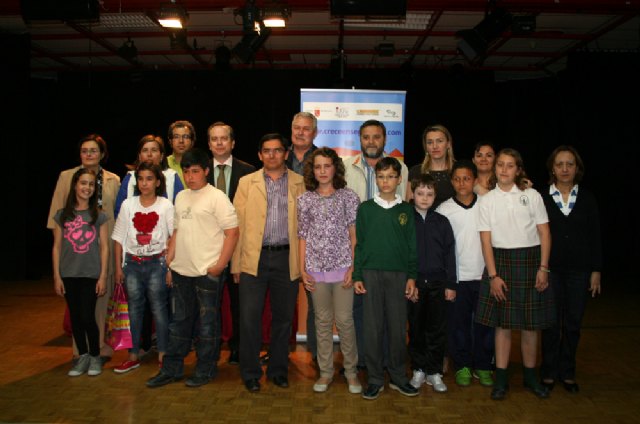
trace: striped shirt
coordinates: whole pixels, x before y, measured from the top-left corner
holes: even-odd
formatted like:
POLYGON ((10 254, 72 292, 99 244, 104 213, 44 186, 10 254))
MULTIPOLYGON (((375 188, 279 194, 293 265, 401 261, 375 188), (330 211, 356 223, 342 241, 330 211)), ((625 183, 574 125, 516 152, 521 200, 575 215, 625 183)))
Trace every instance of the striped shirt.
POLYGON ((378 188, 376 182, 375 167, 370 166, 363 155, 361 159, 363 164, 366 175, 366 183, 367 187, 366 200, 371 200, 374 196, 378 194, 378 188))
POLYGON ((568 200, 566 203, 563 200, 562 194, 560 192, 554 184, 551 184, 549 192, 557 206, 558 206, 561 212, 566 216, 570 214, 575 204, 577 198, 578 192, 578 184, 574 185, 569 195, 568 200))
POLYGON ((283 175, 275 181, 266 173, 263 173, 266 185, 267 199, 267 213, 263 241, 263 246, 273 246, 289 244, 288 225, 288 174, 286 170, 283 175))

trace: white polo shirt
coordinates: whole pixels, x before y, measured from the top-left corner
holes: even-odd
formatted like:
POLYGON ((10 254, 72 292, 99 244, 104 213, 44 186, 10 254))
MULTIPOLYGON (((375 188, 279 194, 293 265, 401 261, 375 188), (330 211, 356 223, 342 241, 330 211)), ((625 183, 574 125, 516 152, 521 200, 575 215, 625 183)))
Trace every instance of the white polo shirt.
POLYGON ((478 204, 479 197, 468 207, 460 203, 453 197, 440 204, 436 211, 445 216, 449 221, 452 227, 455 239, 456 247, 456 260, 458 281, 470 281, 481 280, 485 264, 482 253, 480 237, 477 227, 478 204))
POLYGON ((541 195, 536 191, 529 188, 521 190, 515 185, 507 192, 502 191, 498 186, 480 198, 478 206, 479 210, 477 223, 478 231, 491 231, 492 247, 508 249, 530 247, 539 245, 540 241, 537 229, 537 225, 548 223, 548 218, 541 195))

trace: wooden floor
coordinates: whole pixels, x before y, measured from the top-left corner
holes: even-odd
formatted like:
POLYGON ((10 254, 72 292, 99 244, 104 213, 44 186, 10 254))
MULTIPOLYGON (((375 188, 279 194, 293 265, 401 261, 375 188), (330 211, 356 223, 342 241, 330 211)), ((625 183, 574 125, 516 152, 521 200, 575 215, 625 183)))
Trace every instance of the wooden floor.
MULTIPOLYGON (((580 393, 572 396, 557 386, 548 400, 539 400, 522 388, 520 355, 516 351, 512 356, 511 390, 506 401, 496 402, 489 399, 490 390, 475 384, 467 388, 456 387, 451 372, 444 377, 450 392, 436 395, 429 387, 424 387, 418 397, 408 398, 387 388, 376 401, 365 401, 358 395, 350 395, 343 380, 338 375, 327 393, 315 394, 311 389, 317 373, 303 345, 292 348, 290 372, 291 389, 280 389, 262 380, 263 388, 259 394, 249 394, 241 383, 237 366, 226 364, 228 353, 225 345, 216 381, 195 390, 176 383, 157 389, 146 389, 144 381, 158 372, 157 358, 150 354, 139 369, 124 375, 117 375, 111 371, 127 354, 118 351, 101 376, 68 378, 67 373, 71 356, 70 340, 62 333, 63 299, 54 296, 51 281, 1 282, 0 311, 0 422, 76 423, 188 423, 193 422, 258 423, 448 423, 640 423, 640 291, 606 290, 604 296, 589 303, 578 361, 580 393)), ((193 369, 193 352, 187 359, 187 374, 193 369)), ((629 281, 627 287, 632 287, 638 281, 629 281)))

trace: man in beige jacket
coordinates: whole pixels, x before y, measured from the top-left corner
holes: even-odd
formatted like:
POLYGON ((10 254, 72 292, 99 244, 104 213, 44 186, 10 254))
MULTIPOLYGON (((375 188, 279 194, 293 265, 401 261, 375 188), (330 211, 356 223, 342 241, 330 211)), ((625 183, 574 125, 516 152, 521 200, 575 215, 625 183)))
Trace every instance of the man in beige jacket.
POLYGON ((270 304, 272 315, 270 353, 267 376, 276 385, 282 388, 288 387, 288 344, 291 333, 300 275, 298 253, 296 198, 305 191, 303 177, 287 170, 285 163, 288 152, 286 140, 279 134, 267 134, 260 139, 258 155, 263 164, 263 168, 240 179, 234 199, 234 205, 237 211, 240 231, 240 239, 233 255, 231 271, 240 288, 240 366, 241 376, 247 389, 251 392, 259 392, 262 373, 259 358, 262 338, 261 329, 261 319, 267 288, 270 294, 270 304))

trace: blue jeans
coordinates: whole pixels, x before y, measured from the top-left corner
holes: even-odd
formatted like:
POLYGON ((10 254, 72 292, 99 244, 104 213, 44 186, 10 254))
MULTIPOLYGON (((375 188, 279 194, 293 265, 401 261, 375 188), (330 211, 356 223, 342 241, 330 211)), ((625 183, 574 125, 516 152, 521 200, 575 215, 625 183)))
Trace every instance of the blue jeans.
POLYGON ((183 276, 172 270, 173 288, 171 294, 172 321, 169 325, 169 342, 167 351, 163 359, 162 373, 175 377, 183 377, 184 359, 188 354, 192 344, 194 323, 198 320, 198 340, 196 344, 197 361, 194 375, 210 378, 214 378, 217 372, 216 353, 218 352, 221 339, 220 314, 220 307, 223 289, 223 283, 221 278, 207 275, 195 277, 183 276))
POLYGON ((156 326, 158 352, 166 352, 168 344, 168 333, 169 319, 168 302, 170 290, 166 285, 166 275, 167 269, 165 257, 155 258, 140 262, 133 261, 127 253, 125 257, 125 265, 123 269, 125 276, 125 286, 127 291, 132 342, 132 347, 129 352, 137 355, 139 353, 146 299, 148 299, 156 326))

